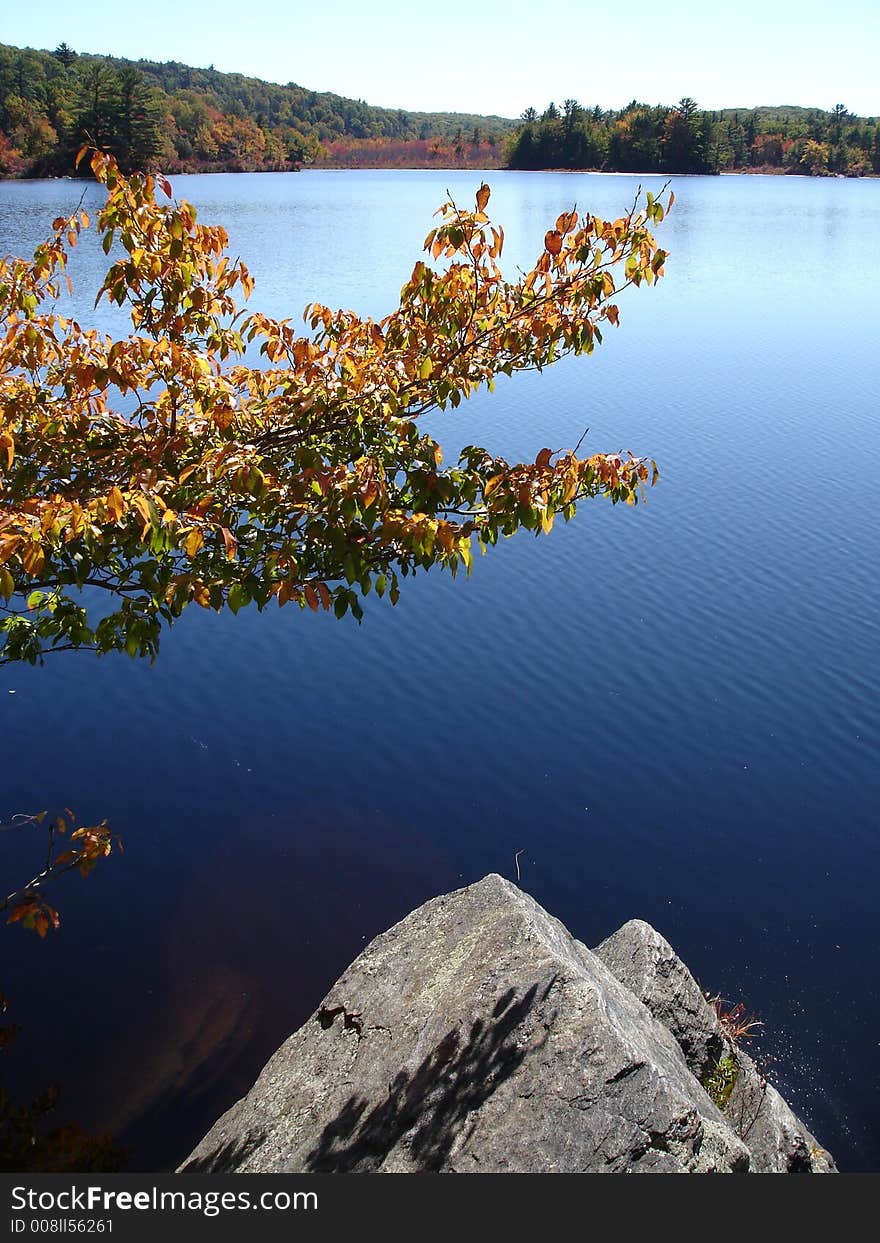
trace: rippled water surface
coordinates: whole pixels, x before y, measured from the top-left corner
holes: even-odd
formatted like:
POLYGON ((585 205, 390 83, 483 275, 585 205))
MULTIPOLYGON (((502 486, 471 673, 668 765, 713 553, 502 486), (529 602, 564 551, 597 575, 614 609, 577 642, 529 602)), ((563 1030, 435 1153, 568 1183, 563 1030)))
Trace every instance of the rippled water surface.
MULTIPOLYGON (((61 656, 41 670, 0 670, 1 820, 21 810, 70 805, 83 817, 110 817, 126 848, 84 882, 70 877, 54 890, 64 923, 44 944, 12 927, 0 937, 0 985, 24 1031, 6 1057, 5 1078, 18 1099, 60 1081, 59 1119, 115 1134, 141 1170, 175 1165, 218 1114, 246 1090, 270 1053, 310 1013, 362 944, 430 896, 496 871, 513 879, 519 850, 523 885, 589 945, 634 915, 649 920, 676 946, 704 986, 757 1012, 772 1076, 846 1169, 880 1169, 878 922, 878 607, 880 182, 725 176, 675 179, 676 207, 658 235, 672 254, 661 286, 622 300, 621 327, 594 356, 506 382, 432 425, 448 452, 476 441, 510 457, 575 443, 588 426, 588 448, 645 452, 659 461, 662 481, 637 512, 594 503, 544 540, 522 535, 479 561, 469 582, 435 575, 406 583, 398 609, 373 604, 362 627, 288 609, 219 617, 192 610, 166 639, 157 665, 61 656)), ((258 280, 252 304, 280 316, 315 298, 377 315, 391 309, 447 188, 467 202, 481 180, 474 172, 304 172, 300 174, 179 177, 173 189, 223 225, 258 280)), ((624 212, 638 183, 624 176, 491 173, 493 216, 506 226, 508 267, 530 262, 548 225, 572 202, 606 216, 624 212)), ((73 182, 0 183, 0 251, 31 247, 82 192, 73 182)), ((16 881, 36 858, 37 843, 10 833, 3 836, 2 871, 16 881)), ((102 255, 84 243, 73 267, 85 319, 102 255)))

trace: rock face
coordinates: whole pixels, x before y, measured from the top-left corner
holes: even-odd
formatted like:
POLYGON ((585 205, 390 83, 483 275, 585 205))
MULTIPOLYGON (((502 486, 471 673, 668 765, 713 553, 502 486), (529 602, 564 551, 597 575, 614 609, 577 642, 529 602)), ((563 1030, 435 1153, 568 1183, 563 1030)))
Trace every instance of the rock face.
POLYGON ((773 1089, 762 1088, 759 1103, 750 1094, 760 1079, 745 1059, 722 1113, 692 1073, 710 1074, 728 1046, 694 980, 663 939, 645 923, 629 923, 593 954, 525 893, 495 874, 467 888, 432 900, 372 942, 339 979, 313 1017, 274 1054, 248 1095, 219 1119, 181 1168, 188 1172, 731 1172, 833 1169, 833 1164, 773 1089), (736 1132, 738 1088, 748 1117, 760 1105, 745 1141, 736 1132))
POLYGON ((749 1145, 752 1173, 825 1173, 835 1171, 834 1161, 798 1119, 776 1089, 763 1077, 752 1059, 728 1038, 718 1018, 686 966, 668 943, 650 924, 632 919, 593 951, 622 983, 636 995, 676 1039, 694 1076, 713 1091, 730 1126, 749 1145))

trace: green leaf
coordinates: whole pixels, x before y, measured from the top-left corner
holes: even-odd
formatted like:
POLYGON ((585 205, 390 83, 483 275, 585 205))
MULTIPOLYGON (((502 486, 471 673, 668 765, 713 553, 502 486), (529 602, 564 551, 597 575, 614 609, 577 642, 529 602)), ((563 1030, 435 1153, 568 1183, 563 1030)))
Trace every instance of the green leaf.
POLYGON ((228 606, 235 615, 240 609, 250 603, 251 595, 247 587, 240 583, 234 583, 230 588, 228 593, 227 600, 228 606))

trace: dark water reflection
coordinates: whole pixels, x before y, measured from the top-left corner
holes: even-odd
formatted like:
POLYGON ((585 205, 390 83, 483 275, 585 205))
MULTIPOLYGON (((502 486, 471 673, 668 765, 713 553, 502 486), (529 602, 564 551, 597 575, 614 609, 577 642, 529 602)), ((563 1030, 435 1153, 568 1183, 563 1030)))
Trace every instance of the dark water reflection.
MULTIPOLYGON (((878 380, 876 265, 880 254, 880 183, 725 177, 676 180, 677 205, 662 233, 672 257, 662 286, 625 302, 621 328, 594 357, 505 384, 434 427, 448 450, 476 440, 510 456, 575 442, 588 424, 593 447, 650 452, 663 477, 643 512, 594 507, 544 541, 518 538, 479 562, 470 582, 425 577, 410 584, 397 610, 375 605, 361 628, 287 610, 233 617, 186 616, 167 639, 156 667, 81 658, 1 675, 2 813, 68 803, 84 816, 108 816, 124 837, 126 854, 56 890, 64 925, 43 944, 11 928, 0 940, 0 982, 25 1030, 5 1062, 21 1096, 60 1078, 66 1111, 86 1128, 112 1131, 133 1149, 134 1169, 176 1164, 218 1114, 246 1089, 270 1053, 311 1011, 362 944, 429 896, 497 870, 512 878, 519 849, 524 886, 590 945, 633 915, 649 919, 678 947, 704 985, 754 1009, 766 1024, 761 1046, 778 1060, 777 1080, 846 1169, 880 1169, 880 1087, 874 1074, 880 1013, 877 964, 878 818, 878 380)), ((379 315, 392 305, 447 186, 464 201, 480 181, 473 173, 311 173, 180 178, 174 188, 224 224, 258 279, 254 304, 287 315, 315 297, 379 315)), ((628 177, 492 174, 494 212, 508 233, 509 263, 527 263, 549 220, 574 200, 606 216, 625 209, 637 183, 628 177)), ((20 250, 81 193, 69 183, 0 184, 0 249, 20 250)), ((34 855, 8 836, 3 855, 16 878, 34 855)), ((99 254, 85 245, 76 262, 83 278, 99 254)))

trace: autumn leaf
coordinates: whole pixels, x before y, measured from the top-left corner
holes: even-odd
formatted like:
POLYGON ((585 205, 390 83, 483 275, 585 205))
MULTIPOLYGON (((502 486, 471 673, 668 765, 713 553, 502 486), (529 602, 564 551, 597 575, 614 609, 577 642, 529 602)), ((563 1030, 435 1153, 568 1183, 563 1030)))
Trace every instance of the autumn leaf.
POLYGON ((106 499, 106 507, 109 518, 113 521, 118 521, 123 515, 125 511, 125 501, 122 493, 118 487, 114 486, 110 491, 106 499))
POLYGON ((561 233, 558 229, 547 231, 544 241, 545 250, 550 254, 557 257, 561 251, 563 243, 563 237, 561 233))
POLYGON ((191 559, 195 557, 204 544, 204 537, 201 528, 193 528, 187 535, 184 544, 185 550, 187 554, 191 559))
POLYGON ((303 590, 305 601, 311 611, 317 612, 320 606, 317 593, 314 587, 310 584, 305 584, 303 590))
POLYGON ((235 559, 238 545, 237 541, 230 530, 226 527, 222 527, 221 531, 224 543, 226 556, 230 561, 235 559))

